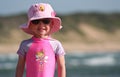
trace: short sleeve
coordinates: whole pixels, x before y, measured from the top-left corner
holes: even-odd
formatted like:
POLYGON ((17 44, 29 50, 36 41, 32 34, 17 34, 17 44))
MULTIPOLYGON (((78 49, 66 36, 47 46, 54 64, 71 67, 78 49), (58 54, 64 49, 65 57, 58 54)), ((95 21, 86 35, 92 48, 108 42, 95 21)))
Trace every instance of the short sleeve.
POLYGON ((18 55, 25 56, 26 52, 25 54, 25 47, 24 42, 25 41, 21 42, 20 46, 17 52, 18 55))
POLYGON ((22 41, 19 48, 17 52, 18 55, 25 56, 28 51, 28 50, 30 47, 32 43, 32 41, 33 40, 30 39, 22 41))
POLYGON ((17 54, 22 56, 26 56, 26 54, 28 51, 31 45, 33 40, 31 39, 27 39, 29 40, 25 40, 21 42, 19 49, 18 48, 17 54))
POLYGON ((56 55, 65 55, 65 53, 64 49, 62 45, 58 40, 57 42, 56 46, 57 44, 56 51, 56 55))

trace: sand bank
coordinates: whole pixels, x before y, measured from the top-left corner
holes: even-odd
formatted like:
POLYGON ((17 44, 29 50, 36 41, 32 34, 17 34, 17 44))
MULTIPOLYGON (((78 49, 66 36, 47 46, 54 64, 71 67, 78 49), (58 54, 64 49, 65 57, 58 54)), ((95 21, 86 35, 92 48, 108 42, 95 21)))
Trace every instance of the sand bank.
MULTIPOLYGON (((120 44, 118 43, 119 44, 114 43, 116 44, 112 43, 97 44, 90 44, 80 43, 82 44, 78 43, 63 43, 63 48, 64 46, 65 51, 69 53, 70 52, 113 52, 120 51, 120 44)), ((0 53, 8 54, 6 53, 10 54, 8 53, 16 53, 17 49, 18 51, 19 45, 20 44, 11 44, 13 45, 5 44, 1 44, 0 47, 0 53)))

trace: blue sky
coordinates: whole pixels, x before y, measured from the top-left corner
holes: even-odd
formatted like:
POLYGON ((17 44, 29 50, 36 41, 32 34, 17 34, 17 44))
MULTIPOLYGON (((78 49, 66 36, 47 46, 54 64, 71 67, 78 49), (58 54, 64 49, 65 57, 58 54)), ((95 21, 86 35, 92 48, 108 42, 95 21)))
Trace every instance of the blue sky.
POLYGON ((27 12, 28 8, 32 5, 30 4, 33 4, 37 2, 46 2, 50 3, 56 12, 61 14, 65 14, 77 12, 102 12, 109 13, 116 12, 120 12, 120 0, 0 0, 0 15, 7 15, 16 14, 24 12, 27 12))

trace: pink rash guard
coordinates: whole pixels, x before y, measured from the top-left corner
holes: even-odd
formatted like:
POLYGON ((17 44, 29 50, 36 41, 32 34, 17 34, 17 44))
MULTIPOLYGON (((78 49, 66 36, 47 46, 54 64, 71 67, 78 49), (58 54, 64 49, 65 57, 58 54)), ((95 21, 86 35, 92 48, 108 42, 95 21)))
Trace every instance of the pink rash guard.
MULTIPOLYGON (((63 49, 62 46, 59 46, 60 45, 62 44, 58 44, 58 48, 57 46, 56 49, 56 51, 57 53, 54 52, 55 48, 54 50, 53 47, 50 43, 50 39, 40 39, 33 37, 28 49, 27 50, 28 51, 25 51, 26 49, 20 49, 19 49, 17 53, 20 55, 23 55, 23 50, 26 52, 25 57, 26 57, 26 77, 54 77, 55 65, 55 60, 56 62, 55 57, 57 55, 63 55, 65 54, 63 49)), ((26 45, 23 45, 23 48, 25 47, 26 48, 26 45)), ((57 45, 56 43, 55 45, 57 45)), ((20 48, 22 48, 21 46, 20 48)))
POLYGON ((34 40, 26 56, 26 62, 27 76, 25 77, 54 77, 55 63, 55 55, 53 50, 48 40, 49 39, 43 39, 39 40, 33 39, 34 40))

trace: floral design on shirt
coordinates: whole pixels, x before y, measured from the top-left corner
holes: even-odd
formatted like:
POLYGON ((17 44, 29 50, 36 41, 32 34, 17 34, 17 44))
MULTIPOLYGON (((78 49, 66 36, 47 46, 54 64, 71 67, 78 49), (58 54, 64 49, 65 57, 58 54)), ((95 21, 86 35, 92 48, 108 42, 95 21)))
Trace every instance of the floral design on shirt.
POLYGON ((39 63, 39 67, 41 71, 42 69, 43 71, 44 63, 47 63, 48 58, 49 57, 45 55, 44 52, 45 51, 39 51, 41 52, 37 52, 35 56, 36 57, 36 61, 40 62, 39 63))

